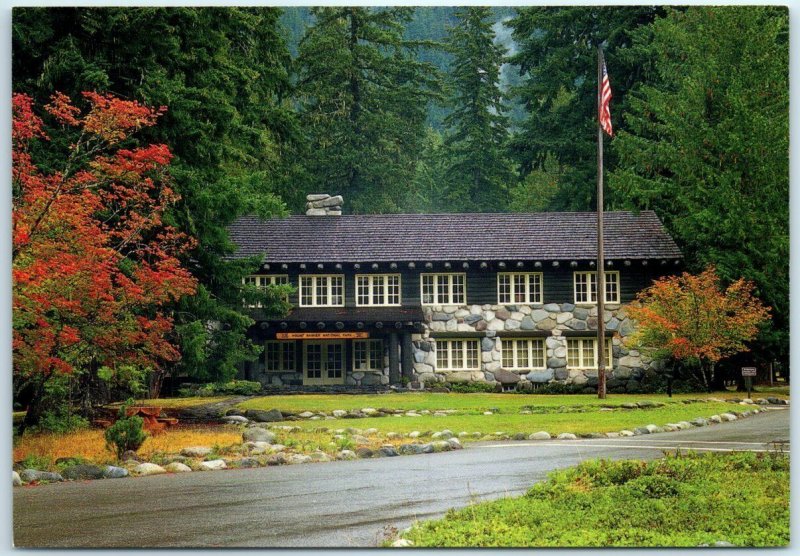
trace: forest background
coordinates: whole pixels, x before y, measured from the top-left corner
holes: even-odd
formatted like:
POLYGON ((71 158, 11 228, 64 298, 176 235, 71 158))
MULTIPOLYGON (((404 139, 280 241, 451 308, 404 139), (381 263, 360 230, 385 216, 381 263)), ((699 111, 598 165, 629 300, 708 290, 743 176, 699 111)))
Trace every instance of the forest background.
MULTIPOLYGON (((758 362, 780 361, 788 372, 789 334, 788 9, 779 7, 657 7, 183 8, 15 8, 13 14, 13 88, 43 107, 57 90, 80 104, 82 91, 96 91, 168 110, 131 142, 168 144, 174 156, 170 165, 171 185, 181 198, 163 215, 166 223, 197 241, 181 261, 198 283, 195 293, 173 303, 168 312, 174 324, 169 339, 182 355, 157 373, 209 381, 229 380, 241 362, 256 358, 260 349, 245 337, 252 320, 242 308, 242 277, 254 271, 259 261, 232 262, 226 228, 239 215, 279 216, 302 212, 306 193, 343 194, 347 213, 595 211, 596 149, 596 48, 604 47, 613 93, 611 112, 616 135, 606 143, 607 209, 655 210, 684 252, 689 270, 698 271, 713 263, 726 283, 743 277, 756 283, 756 293, 772 310, 772 319, 746 356, 758 362)), ((59 161, 42 145, 32 150, 42 168, 55 167, 59 161)), ((42 112, 52 143, 68 142, 68 135, 42 112)))

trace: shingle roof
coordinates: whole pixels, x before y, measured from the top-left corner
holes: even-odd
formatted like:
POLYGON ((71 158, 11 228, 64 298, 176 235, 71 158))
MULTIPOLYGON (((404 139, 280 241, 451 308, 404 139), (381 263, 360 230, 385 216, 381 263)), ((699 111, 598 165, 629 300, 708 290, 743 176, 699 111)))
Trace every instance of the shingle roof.
MULTIPOLYGON (((327 262, 361 262, 479 260, 548 260, 563 259, 590 260, 596 258, 596 214, 592 212, 549 212, 545 213, 405 214, 318 216, 303 215, 264 220, 251 216, 240 217, 229 228, 232 241, 238 246, 233 258, 261 256, 264 263, 327 262)), ((605 256, 610 259, 681 258, 682 254, 653 211, 635 213, 618 211, 605 213, 605 256)))

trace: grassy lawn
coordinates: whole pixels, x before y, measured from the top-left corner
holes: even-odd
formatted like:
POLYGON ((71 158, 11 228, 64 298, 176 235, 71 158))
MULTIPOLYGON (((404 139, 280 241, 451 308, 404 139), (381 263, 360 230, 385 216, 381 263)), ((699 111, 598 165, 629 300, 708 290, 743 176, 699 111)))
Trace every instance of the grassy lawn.
POLYGON ((598 408, 602 406, 618 407, 625 403, 642 401, 646 400, 665 403, 678 402, 682 400, 714 397, 722 399, 746 397, 746 393, 725 392, 710 394, 677 394, 671 399, 662 394, 610 394, 606 400, 600 400, 594 395, 549 395, 499 394, 477 393, 472 394, 426 393, 339 395, 325 395, 313 394, 268 396, 254 397, 237 405, 243 409, 277 409, 293 413, 308 411, 324 411, 360 409, 365 407, 398 409, 433 410, 455 409, 464 412, 481 412, 496 408, 501 413, 517 413, 525 407, 543 408, 574 407, 591 407, 598 408))
POLYGON ((499 413, 490 415, 476 414, 458 414, 443 416, 424 415, 419 417, 383 417, 328 421, 297 421, 292 424, 308 430, 323 426, 331 428, 356 427, 361 429, 374 428, 384 434, 388 432, 407 433, 413 431, 439 431, 448 429, 455 433, 464 432, 490 434, 501 431, 510 435, 519 432, 532 433, 543 430, 555 435, 565 432, 576 433, 611 432, 654 424, 660 426, 669 423, 717 414, 749 408, 727 403, 672 404, 652 409, 601 411, 595 410, 579 413, 547 413, 539 414, 499 413))
POLYGON ((724 541, 740 547, 786 546, 789 541, 789 458, 780 454, 740 454, 690 454, 651 461, 587 462, 577 467, 552 473, 547 481, 537 484, 524 496, 476 504, 460 510, 451 510, 443 519, 416 524, 404 537, 413 542, 413 547, 596 547, 601 546, 690 547, 724 541))

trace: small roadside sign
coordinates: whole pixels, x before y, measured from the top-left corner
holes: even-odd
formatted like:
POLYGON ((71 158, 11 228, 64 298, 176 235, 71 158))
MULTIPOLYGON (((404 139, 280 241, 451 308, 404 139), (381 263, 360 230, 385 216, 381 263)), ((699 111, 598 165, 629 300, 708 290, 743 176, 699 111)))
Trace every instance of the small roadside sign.
POLYGON ((743 367, 741 368, 742 376, 745 377, 752 377, 757 376, 757 368, 755 367, 743 367))

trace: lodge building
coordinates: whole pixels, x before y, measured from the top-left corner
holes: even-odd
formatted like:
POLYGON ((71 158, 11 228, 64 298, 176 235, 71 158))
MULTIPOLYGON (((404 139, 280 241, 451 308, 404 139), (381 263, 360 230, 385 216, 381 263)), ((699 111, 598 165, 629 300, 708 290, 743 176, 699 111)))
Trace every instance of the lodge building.
MULTIPOLYGON (((288 299, 293 307, 288 315, 267 315, 260 307, 248 307, 257 323, 250 330, 251 337, 265 348, 259 360, 243 367, 241 376, 273 386, 329 386, 375 388, 403 385, 418 388, 448 382, 482 381, 496 384, 497 389, 533 388, 551 381, 594 389, 597 379, 596 213, 588 212, 517 214, 418 214, 342 215, 340 196, 308 195, 308 213, 280 219, 238 218, 229 230, 236 247, 234 258, 259 257, 262 267, 245 280, 264 289, 271 284, 291 284, 297 291, 288 299)), ((626 305, 655 278, 678 271, 683 261, 679 249, 653 212, 605 212, 605 298, 606 356, 610 391, 632 390, 656 370, 656 363, 623 343, 634 330, 634 324, 626 315, 626 305)))

